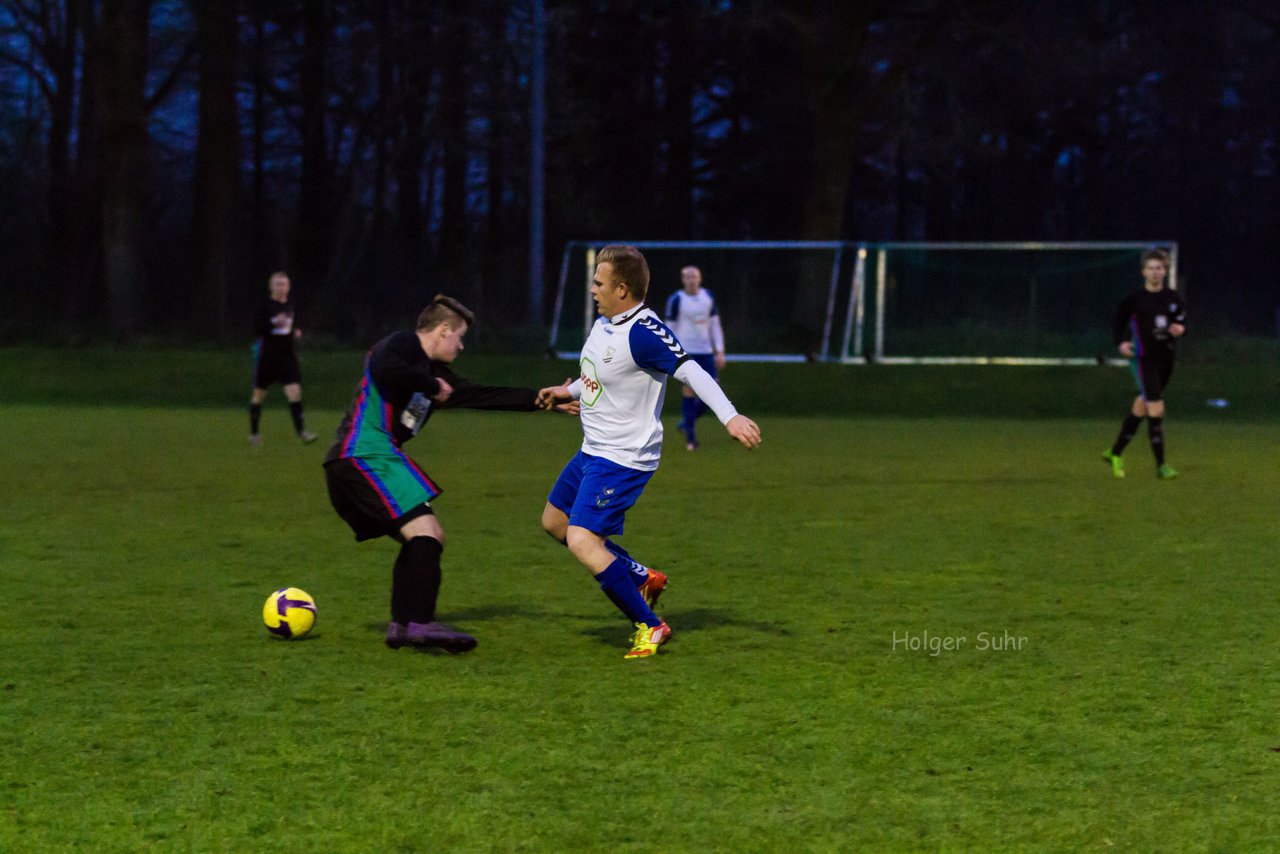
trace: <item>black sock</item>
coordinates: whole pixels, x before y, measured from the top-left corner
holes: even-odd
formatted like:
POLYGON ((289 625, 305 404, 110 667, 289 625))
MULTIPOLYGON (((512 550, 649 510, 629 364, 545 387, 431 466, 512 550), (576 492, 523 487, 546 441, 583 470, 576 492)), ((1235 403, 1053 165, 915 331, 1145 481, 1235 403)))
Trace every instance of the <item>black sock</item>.
POLYGON ((1126 416, 1119 434, 1111 449, 1111 453, 1117 456, 1121 455, 1140 427, 1143 417, 1130 414, 1126 416))
POLYGON ((300 435, 305 429, 303 415, 303 405, 301 401, 289 402, 289 407, 295 428, 295 431, 300 435))
POLYGON ((403 544, 394 566, 392 583, 391 606, 392 620, 401 623, 426 623, 434 620, 442 574, 441 567, 442 544, 433 537, 417 536, 403 544))
POLYGON ((1164 440, 1162 422, 1162 417, 1148 416, 1148 428, 1151 447, 1157 466, 1164 465, 1165 453, 1164 440))
POLYGON ((251 431, 251 435, 257 435, 259 432, 260 419, 263 406, 259 403, 250 403, 249 407, 251 431))

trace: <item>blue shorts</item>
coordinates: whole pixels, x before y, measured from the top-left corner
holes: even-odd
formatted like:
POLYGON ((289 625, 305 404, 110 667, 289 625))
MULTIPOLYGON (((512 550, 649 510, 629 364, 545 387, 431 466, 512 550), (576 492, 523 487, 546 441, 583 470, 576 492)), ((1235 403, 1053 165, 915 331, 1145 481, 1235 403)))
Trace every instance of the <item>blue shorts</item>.
POLYGON ((622 535, 625 512, 636 503, 653 472, 628 468, 603 458, 585 454, 580 450, 563 469, 548 497, 548 502, 569 516, 569 524, 587 529, 601 536, 622 535))

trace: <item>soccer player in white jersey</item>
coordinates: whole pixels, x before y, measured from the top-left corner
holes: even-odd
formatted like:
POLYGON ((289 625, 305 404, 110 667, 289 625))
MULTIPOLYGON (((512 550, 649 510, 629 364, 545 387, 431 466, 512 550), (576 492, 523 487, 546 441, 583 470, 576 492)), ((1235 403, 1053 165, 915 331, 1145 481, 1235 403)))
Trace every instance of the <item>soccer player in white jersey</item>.
POLYGON ((713 379, 687 355, 676 338, 645 303, 650 271, 642 254, 634 246, 610 245, 600 251, 590 291, 600 314, 581 352, 580 377, 569 384, 541 389, 537 398, 545 408, 574 399, 580 402, 584 439, 581 449, 561 472, 542 514, 542 526, 554 538, 565 543, 576 558, 593 574, 603 591, 635 627, 627 660, 651 657, 673 632, 651 609, 667 579, 639 576, 636 562, 607 537, 622 534, 625 511, 635 504, 659 463, 663 432, 660 418, 668 375, 690 385, 722 422, 731 436, 751 450, 761 443, 759 426, 736 410, 713 379))
MULTIPOLYGON (((702 274, 697 266, 687 266, 681 269, 682 289, 672 294, 665 304, 664 319, 691 358, 713 378, 718 381, 718 371, 725 366, 725 349, 723 329, 715 300, 710 291, 702 287, 702 274)), ((699 447, 696 432, 696 419, 709 409, 699 398, 689 385, 683 387, 681 418, 677 428, 685 435, 687 449, 693 451, 699 447)))

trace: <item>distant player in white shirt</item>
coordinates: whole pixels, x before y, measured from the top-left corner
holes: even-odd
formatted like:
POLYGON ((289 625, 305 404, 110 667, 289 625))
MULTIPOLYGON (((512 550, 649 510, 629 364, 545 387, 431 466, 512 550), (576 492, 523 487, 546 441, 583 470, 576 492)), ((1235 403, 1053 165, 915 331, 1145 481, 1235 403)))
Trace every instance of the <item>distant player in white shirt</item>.
POLYGON ((761 443, 759 426, 736 410, 710 375, 685 352, 679 341, 644 302, 649 283, 649 268, 642 254, 633 246, 609 245, 600 251, 591 288, 600 315, 580 353, 580 377, 569 384, 541 389, 538 399, 545 408, 570 400, 579 400, 584 437, 581 449, 561 472, 542 514, 542 526, 552 537, 566 544, 577 559, 592 572, 604 593, 634 625, 635 629, 626 659, 650 658, 671 635, 671 628, 651 610, 668 582, 665 575, 643 567, 607 537, 622 534, 625 511, 634 505, 659 463, 663 431, 660 417, 669 375, 690 386, 724 424, 730 435, 751 450, 761 443))
MULTIPOLYGON (((710 291, 702 288, 702 274, 697 266, 686 266, 681 270, 682 290, 673 293, 665 303, 664 319, 691 357, 714 379, 718 379, 718 371, 725 366, 725 347, 723 331, 717 305, 710 291)), ((681 420, 677 427, 685 436, 687 449, 691 451, 698 449, 695 421, 709 408, 687 384, 683 390, 681 420)))

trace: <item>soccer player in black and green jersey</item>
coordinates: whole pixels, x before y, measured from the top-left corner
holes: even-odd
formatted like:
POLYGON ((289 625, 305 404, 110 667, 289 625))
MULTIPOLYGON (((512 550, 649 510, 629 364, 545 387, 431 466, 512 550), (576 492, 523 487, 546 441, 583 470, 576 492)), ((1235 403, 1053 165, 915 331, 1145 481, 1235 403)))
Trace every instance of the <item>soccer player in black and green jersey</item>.
POLYGON ((1163 394, 1173 371, 1177 340, 1186 332, 1186 308, 1181 296, 1166 284, 1169 268, 1169 254, 1156 248, 1142 255, 1143 287, 1127 295, 1120 303, 1115 314, 1113 332, 1119 352, 1130 360, 1138 392, 1113 446, 1103 453, 1103 459, 1109 463, 1116 478, 1124 477, 1122 453, 1137 431, 1144 417, 1147 418, 1149 438, 1156 464, 1157 478, 1166 479, 1176 478, 1177 472, 1165 462, 1163 426, 1164 407, 1163 394))
MULTIPOLYGON (((524 411, 539 411, 536 389, 472 384, 448 368, 463 349, 463 338, 475 317, 455 299, 439 295, 419 316, 415 330, 395 333, 376 343, 366 356, 364 374, 352 404, 341 423, 324 464, 331 503, 361 541, 388 535, 402 544, 392 575, 391 618, 386 635, 387 646, 438 647, 453 653, 474 649, 476 639, 435 621, 445 534, 430 504, 442 490, 402 449, 402 445, 418 433, 436 409, 459 408, 524 411)), ((577 407, 559 406, 560 411, 575 413, 577 407)))

